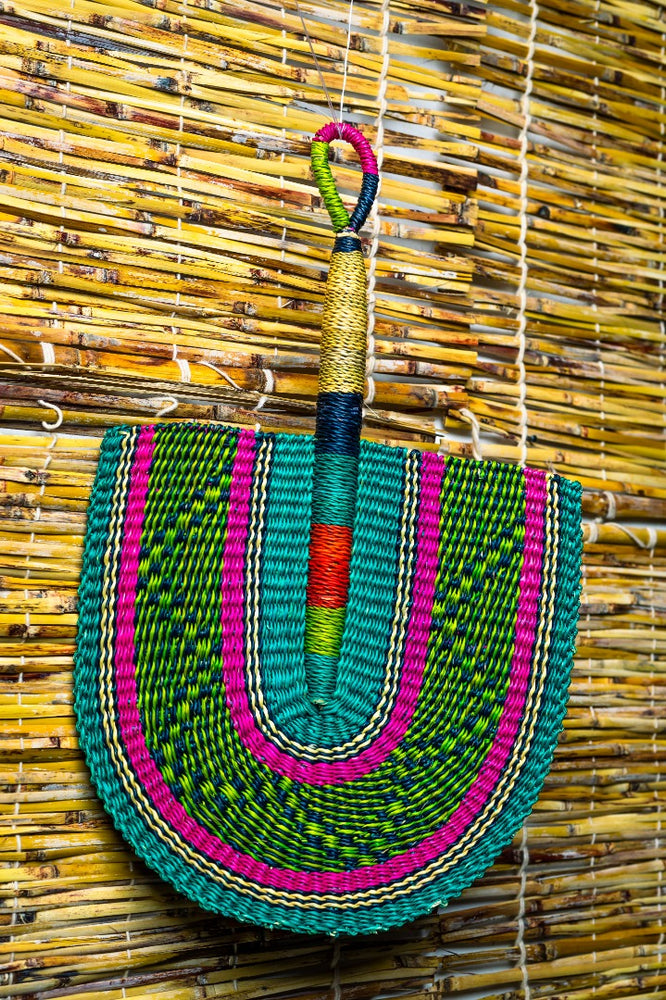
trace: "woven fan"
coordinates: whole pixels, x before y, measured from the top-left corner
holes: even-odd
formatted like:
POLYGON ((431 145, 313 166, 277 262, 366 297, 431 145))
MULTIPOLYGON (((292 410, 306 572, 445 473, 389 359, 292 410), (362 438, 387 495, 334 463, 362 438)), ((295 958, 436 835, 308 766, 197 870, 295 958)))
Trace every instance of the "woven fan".
POLYGON ((562 726, 578 611, 581 538, 579 484, 542 471, 372 444, 360 439, 366 356, 366 279, 360 232, 379 182, 374 153, 352 125, 331 123, 312 142, 312 166, 336 234, 325 293, 315 436, 265 433, 192 423, 114 428, 105 435, 91 503, 85 548, 75 680, 79 735, 98 791, 119 829, 148 864, 203 907, 258 924, 337 934, 371 931, 405 922, 456 896, 488 867, 528 816, 543 782, 562 726), (331 140, 349 140, 359 155, 364 174, 358 204, 350 217, 335 188, 328 161, 331 140))

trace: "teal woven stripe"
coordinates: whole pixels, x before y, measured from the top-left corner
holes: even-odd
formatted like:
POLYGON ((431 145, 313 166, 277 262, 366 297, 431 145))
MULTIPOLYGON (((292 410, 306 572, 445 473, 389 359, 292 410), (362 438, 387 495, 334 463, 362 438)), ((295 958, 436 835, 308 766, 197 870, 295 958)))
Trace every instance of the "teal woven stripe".
POLYGON ((340 455, 325 453, 316 456, 314 480, 316 484, 312 501, 312 520, 314 524, 339 525, 352 528, 354 516, 356 484, 358 472, 358 459, 354 456, 340 455))
POLYGON ((553 477, 552 489, 556 490, 559 516, 559 546, 556 595, 551 646, 551 658, 558 669, 567 676, 565 684, 560 676, 555 678, 555 689, 549 702, 553 707, 554 718, 563 717, 568 693, 569 676, 573 662, 582 582, 581 577, 581 565, 583 542, 581 519, 582 484, 557 475, 553 477))
POLYGON ((98 467, 88 509, 81 583, 79 589, 79 612, 76 651, 74 656, 75 708, 78 717, 82 740, 92 713, 96 722, 100 709, 95 695, 101 637, 102 596, 101 591, 109 527, 113 506, 113 494, 117 469, 120 458, 123 439, 133 432, 131 428, 124 427, 110 429, 104 436, 101 447, 98 467), (88 696, 94 699, 91 704, 88 696))
POLYGON ((315 704, 321 704, 329 702, 333 697, 335 690, 336 669, 337 661, 336 657, 319 653, 306 653, 305 658, 305 667, 308 689, 311 698, 315 704))

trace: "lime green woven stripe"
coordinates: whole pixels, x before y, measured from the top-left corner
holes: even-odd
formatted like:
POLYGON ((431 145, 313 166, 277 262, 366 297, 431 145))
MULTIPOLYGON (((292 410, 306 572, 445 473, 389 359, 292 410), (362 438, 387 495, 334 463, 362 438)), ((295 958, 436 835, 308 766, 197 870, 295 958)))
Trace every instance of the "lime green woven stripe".
POLYGON ((339 232, 350 224, 350 216, 343 204, 335 186, 329 163, 329 144, 321 141, 313 141, 311 145, 311 158, 312 170, 319 189, 324 199, 325 205, 330 215, 334 231, 339 232))
POLYGON ((332 609, 323 607, 306 607, 306 616, 305 649, 306 654, 322 654, 327 657, 337 658, 342 639, 345 614, 345 608, 332 609))

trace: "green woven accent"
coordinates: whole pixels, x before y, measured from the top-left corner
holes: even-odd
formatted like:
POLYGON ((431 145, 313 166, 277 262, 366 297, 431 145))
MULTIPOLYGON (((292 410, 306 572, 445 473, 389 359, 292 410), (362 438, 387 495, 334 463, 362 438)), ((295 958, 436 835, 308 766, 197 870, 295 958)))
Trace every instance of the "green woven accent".
MULTIPOLYGON (((145 861, 164 877, 170 878, 182 894, 195 899, 203 906, 217 911, 223 899, 223 908, 247 921, 252 920, 253 906, 247 896, 231 889, 218 890, 195 868, 185 865, 147 820, 119 776, 117 747, 106 740, 103 720, 109 716, 99 699, 99 675, 101 633, 100 622, 104 606, 104 569, 109 543, 109 524, 114 507, 113 498, 123 442, 132 439, 136 428, 118 427, 108 431, 103 439, 97 472, 88 510, 82 574, 79 592, 79 618, 74 666, 74 704, 80 741, 95 785, 116 827, 130 842, 145 861)), ((287 920, 289 911, 285 906, 283 916, 287 920)))
MULTIPOLYGON (((583 540, 581 524, 581 484, 553 474, 550 491, 557 513, 559 543, 555 564, 551 566, 555 580, 551 638, 548 645, 546 678, 541 702, 542 710, 538 717, 533 740, 521 782, 517 783, 492 828, 484 848, 489 861, 508 845, 523 822, 533 809, 551 765, 565 716, 575 645, 581 587, 581 563, 583 540)), ((459 870, 454 873, 442 903, 456 897, 464 888, 465 870, 459 870)), ((479 874, 486 869, 479 867, 479 874)))
POLYGON ((336 188, 329 164, 329 143, 317 141, 313 141, 311 145, 311 161, 313 174, 318 187, 330 216, 334 231, 338 232, 349 226, 350 216, 343 204, 336 188))
MULTIPOLYGON (((524 485, 520 470, 513 466, 448 459, 446 475, 446 490, 442 515, 440 556, 433 619, 437 639, 429 652, 436 670, 428 674, 432 688, 429 699, 424 697, 420 703, 423 725, 427 725, 427 711, 434 702, 442 727, 442 739, 462 756, 456 770, 460 782, 475 764, 474 758, 467 760, 470 747, 494 733, 503 704, 508 680, 507 664, 510 660, 514 641, 513 629, 506 626, 515 622, 518 603, 524 527, 520 513, 524 504, 524 485), (452 697, 445 705, 437 702, 438 674, 441 670, 446 676, 445 688, 453 692, 466 692, 464 697, 452 697), (507 587, 497 588, 494 583, 500 572, 507 581, 507 587), (468 734, 469 746, 461 745, 461 733, 468 734), (462 498, 475 497, 473 503, 463 503, 462 498)), ((455 795, 458 789, 453 785, 448 792, 455 795)))
POLYGON ((208 736, 199 724, 205 712, 213 709, 211 698, 222 696, 218 678, 221 671, 220 646, 222 625, 218 607, 202 605, 192 595, 220 593, 229 489, 235 450, 235 437, 210 430, 205 434, 195 425, 183 423, 171 428, 158 428, 155 454, 144 534, 148 542, 142 549, 137 596, 136 630, 138 702, 149 748, 172 790, 188 804, 216 792, 217 778, 189 766, 193 756, 199 761, 206 759, 208 736), (188 544, 194 529, 197 533, 197 544, 188 544))

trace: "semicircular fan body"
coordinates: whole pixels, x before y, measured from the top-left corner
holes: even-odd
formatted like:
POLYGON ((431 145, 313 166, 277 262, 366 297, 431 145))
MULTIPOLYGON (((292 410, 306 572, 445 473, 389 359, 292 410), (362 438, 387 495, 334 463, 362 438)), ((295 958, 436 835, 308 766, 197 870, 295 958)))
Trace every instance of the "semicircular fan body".
POLYGON ((75 683, 79 734, 98 790, 119 829, 144 859, 183 892, 207 908, 263 925, 337 934, 372 931, 404 922, 457 895, 488 867, 527 817, 545 778, 562 725, 576 629, 580 566, 580 486, 557 475, 498 463, 464 460, 361 441, 357 373, 338 384, 340 366, 354 367, 354 332, 345 327, 344 356, 326 367, 325 338, 340 347, 337 317, 350 296, 365 310, 363 256, 347 215, 333 255, 325 310, 316 434, 274 434, 192 423, 115 428, 105 435, 89 512, 81 588, 75 683), (331 295, 331 274, 341 283, 331 295))

